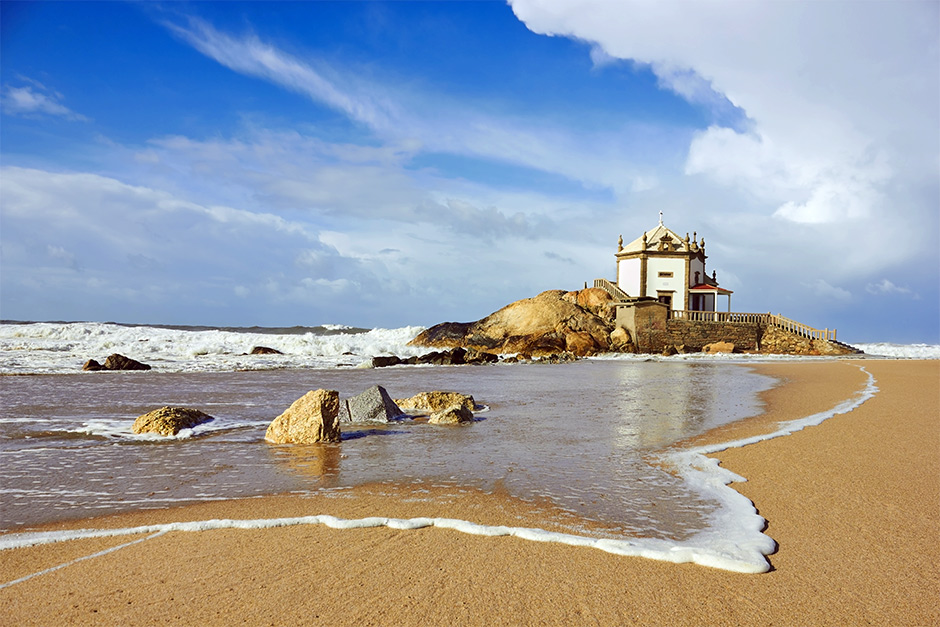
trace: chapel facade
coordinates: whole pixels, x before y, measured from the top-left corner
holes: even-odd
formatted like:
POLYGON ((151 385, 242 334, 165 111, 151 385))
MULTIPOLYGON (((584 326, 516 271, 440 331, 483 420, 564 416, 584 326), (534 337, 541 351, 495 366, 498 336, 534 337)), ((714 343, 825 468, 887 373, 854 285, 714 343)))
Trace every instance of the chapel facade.
POLYGON ((625 246, 621 235, 615 256, 617 265, 616 284, 629 298, 654 298, 674 310, 715 311, 719 296, 727 296, 727 311, 731 310, 730 300, 732 291, 719 286, 714 271, 710 277, 706 272, 705 240, 697 241, 697 232, 690 239, 688 234, 682 237, 664 225, 660 213, 660 223, 653 229, 645 232, 638 238, 625 246))

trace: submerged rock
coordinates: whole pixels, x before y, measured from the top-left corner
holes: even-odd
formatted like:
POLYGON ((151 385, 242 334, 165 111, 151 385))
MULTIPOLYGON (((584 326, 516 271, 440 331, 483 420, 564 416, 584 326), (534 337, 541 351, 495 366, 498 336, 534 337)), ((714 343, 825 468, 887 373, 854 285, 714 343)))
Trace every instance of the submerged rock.
POLYGON ((111 354, 105 361, 103 365, 104 369, 109 370, 150 370, 151 366, 129 358, 119 354, 111 354))
POLYGON ((403 412, 383 387, 376 385, 356 396, 340 401, 339 410, 339 422, 359 423, 370 422, 381 422, 386 423, 402 416, 403 412))
POLYGON ((295 402, 284 412, 272 421, 265 434, 265 440, 275 444, 294 443, 340 442, 341 431, 338 418, 339 408, 339 395, 337 391, 321 389, 309 392, 295 402))
POLYGON ((471 412, 476 408, 474 397, 454 392, 438 391, 423 392, 409 398, 395 400, 396 405, 403 409, 431 412, 439 412, 456 405, 464 407, 471 412))
POLYGON ((151 370, 151 366, 115 353, 106 358, 103 365, 93 359, 89 359, 83 366, 83 370, 88 371, 113 370, 114 371, 124 370, 131 371, 142 371, 151 370))
POLYGON ((254 355, 283 355, 284 353, 276 349, 264 346, 256 346, 251 349, 249 354, 254 355))
POLYGON ((473 414, 465 405, 455 404, 441 411, 432 413, 428 420, 429 424, 457 424, 469 422, 473 421, 473 414))
POLYGON ((140 416, 135 421, 131 429, 135 434, 150 433, 157 433, 164 436, 171 436, 176 435, 183 429, 191 428, 214 419, 213 417, 198 410, 187 408, 165 406, 161 408, 140 416))

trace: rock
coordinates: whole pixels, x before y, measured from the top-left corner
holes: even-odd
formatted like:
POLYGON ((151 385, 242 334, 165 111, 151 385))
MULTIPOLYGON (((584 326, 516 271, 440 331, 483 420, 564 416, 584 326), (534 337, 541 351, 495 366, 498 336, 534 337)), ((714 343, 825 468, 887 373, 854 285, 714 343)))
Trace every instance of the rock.
MULTIPOLYGON (((476 322, 470 323, 443 323, 427 329, 409 343, 413 345, 446 348, 460 347, 493 353, 527 353, 538 356, 568 351, 568 335, 577 334, 571 341, 575 354, 581 356, 609 349, 609 337, 614 325, 611 321, 572 301, 581 299, 581 292, 567 292, 555 290, 544 292, 532 298, 517 301, 476 322), (582 333, 592 337, 589 343, 582 333)), ((584 297, 584 303, 600 302, 604 298, 592 292, 584 297)))
POLYGON ((735 349, 735 344, 728 342, 715 342, 704 346, 702 350, 703 352, 712 354, 719 353, 733 353, 735 349))
POLYGON ((455 405, 459 405, 471 412, 475 409, 475 402, 472 396, 461 394, 456 392, 438 391, 422 392, 410 398, 394 400, 397 406, 404 409, 431 412, 439 412, 449 408, 455 405))
POLYGON ((403 415, 402 411, 391 398, 383 387, 377 385, 370 388, 356 396, 340 401, 338 418, 340 422, 362 423, 367 422, 381 422, 386 423, 403 415))
POLYGON ((566 335, 565 340, 566 344, 565 347, 566 351, 570 352, 576 355, 591 355, 597 353, 597 344, 589 333, 581 332, 573 332, 566 335))
POLYGON ((392 366, 401 364, 402 360, 396 356, 376 356, 372 358, 372 367, 376 368, 392 366))
POLYGON ((662 356, 672 356, 678 354, 679 351, 677 349, 674 345, 665 345, 662 351, 662 356))
POLYGON ((429 424, 458 424, 473 421, 473 415, 471 411, 467 409, 465 405, 455 404, 441 411, 432 413, 428 420, 429 424))
POLYGON ((265 434, 265 440, 275 444, 294 443, 339 442, 341 433, 338 419, 339 405, 339 395, 337 391, 321 389, 309 392, 295 402, 284 412, 272 421, 265 434))
POLYGON ((107 357, 103 365, 103 369, 108 370, 128 370, 141 371, 150 370, 151 366, 115 353, 107 357))
POLYGON ((479 364, 494 363, 498 362, 499 358, 497 354, 484 351, 480 351, 475 349, 468 349, 464 357, 464 362, 467 364, 479 364))
POLYGON ((635 346, 629 332, 624 327, 617 327, 610 333, 610 345, 612 349, 621 352, 635 352, 635 346))
POLYGON ((157 433, 164 436, 170 436, 177 435, 181 430, 191 428, 214 419, 214 418, 198 410, 186 408, 165 406, 161 408, 140 416, 134 422, 132 429, 135 434, 148 433, 157 433))
POLYGON ((93 359, 89 359, 83 366, 83 371, 97 371, 105 369, 100 363, 93 359))
POLYGON ((276 349, 264 346, 256 346, 251 349, 249 354, 254 355, 283 355, 284 353, 276 349))

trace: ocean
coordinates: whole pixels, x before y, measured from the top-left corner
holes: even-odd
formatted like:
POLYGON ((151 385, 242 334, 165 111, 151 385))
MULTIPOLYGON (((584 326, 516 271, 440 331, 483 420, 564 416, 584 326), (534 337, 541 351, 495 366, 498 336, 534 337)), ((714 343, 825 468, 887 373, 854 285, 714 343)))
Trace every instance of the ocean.
MULTIPOLYGON (((676 449, 675 443, 760 412, 759 393, 775 382, 746 368, 747 363, 768 359, 760 356, 611 356, 561 364, 498 364, 482 366, 405 366, 369 369, 374 354, 417 355, 428 350, 406 345, 422 328, 360 329, 336 325, 274 329, 134 326, 109 323, 4 323, 0 325, 0 375, 0 477, 0 529, 13 532, 39 523, 204 501, 269 494, 338 491, 376 482, 461 486, 506 491, 519 498, 544 500, 595 525, 593 533, 618 553, 675 556, 688 554, 693 561, 742 570, 759 568, 773 542, 761 534, 752 505, 723 486, 733 478, 702 462, 701 452, 676 449), (482 407, 471 424, 451 428, 409 420, 346 431, 339 445, 274 446, 262 441, 268 423, 312 388, 336 389, 345 398, 378 384, 398 399, 434 389, 470 393, 482 407), (135 417, 164 405, 194 407, 216 419, 171 438, 130 432, 135 417), (113 352, 150 364, 153 370, 141 372, 81 372, 86 359, 102 361, 113 352), (282 351, 284 355, 248 355, 259 344, 282 351)), ((890 347, 902 356, 940 355, 936 346, 890 347)), ((830 416, 863 402, 864 394, 830 416)), ((571 538, 587 532, 573 528, 571 538)))

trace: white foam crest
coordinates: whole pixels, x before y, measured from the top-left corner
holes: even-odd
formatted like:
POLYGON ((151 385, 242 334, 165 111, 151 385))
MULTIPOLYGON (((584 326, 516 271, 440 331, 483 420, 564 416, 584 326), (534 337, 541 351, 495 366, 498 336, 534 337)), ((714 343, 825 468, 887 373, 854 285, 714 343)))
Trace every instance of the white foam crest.
POLYGON ((166 436, 155 433, 143 433, 139 434, 132 432, 133 420, 122 420, 96 419, 83 422, 81 426, 64 432, 88 435, 98 437, 126 439, 145 442, 152 441, 184 440, 214 432, 229 430, 237 428, 245 428, 245 424, 233 424, 216 418, 211 421, 189 428, 182 429, 175 435, 166 436))
POLYGON ((706 456, 725 450, 788 435, 807 427, 817 425, 834 416, 851 412, 878 392, 873 375, 860 367, 869 376, 865 388, 854 397, 842 402, 832 409, 796 420, 780 423, 774 432, 732 441, 665 453, 660 458, 674 467, 687 484, 704 496, 719 502, 719 507, 710 517, 708 527, 687 540, 679 542, 650 538, 619 539, 601 538, 531 528, 483 525, 464 520, 447 518, 423 518, 403 519, 379 517, 344 519, 330 515, 248 520, 219 519, 114 529, 84 529, 63 531, 15 533, 0 536, 0 550, 81 539, 178 531, 187 532, 221 529, 261 529, 298 525, 323 525, 336 529, 387 527, 395 529, 415 529, 433 526, 481 536, 513 536, 530 541, 549 542, 594 548, 618 555, 635 556, 676 563, 692 563, 735 572, 748 573, 766 572, 769 568, 766 557, 776 549, 775 541, 764 533, 765 521, 757 512, 752 502, 728 485, 747 480, 720 466, 718 460, 706 456))
POLYGON ((925 359, 929 360, 940 359, 940 344, 903 344, 881 343, 864 343, 853 345, 864 351, 867 355, 897 358, 902 359, 925 359))
POLYGON ((342 364, 355 366, 368 361, 375 355, 393 354, 405 357, 423 354, 428 350, 406 345, 424 328, 416 326, 355 332, 349 327, 329 325, 333 330, 351 330, 347 333, 318 334, 313 332, 289 334, 255 333, 238 331, 169 329, 144 326, 127 326, 108 323, 30 323, 0 325, 0 373, 49 373, 76 372, 88 358, 102 361, 111 353, 118 353, 150 365, 156 370, 176 372, 282 368, 289 367, 334 367, 342 364), (284 355, 248 355, 254 346, 266 346, 281 351, 284 355))

